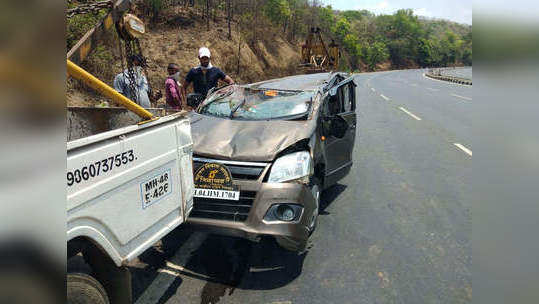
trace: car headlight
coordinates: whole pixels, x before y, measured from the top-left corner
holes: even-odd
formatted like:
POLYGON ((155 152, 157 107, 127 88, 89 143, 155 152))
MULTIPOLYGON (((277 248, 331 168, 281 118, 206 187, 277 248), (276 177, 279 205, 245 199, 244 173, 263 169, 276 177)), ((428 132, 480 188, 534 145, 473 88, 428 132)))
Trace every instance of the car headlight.
POLYGON ((309 176, 311 172, 312 168, 312 159, 309 152, 305 151, 301 151, 285 155, 277 159, 274 163, 271 170, 268 180, 269 183, 276 183, 289 181, 298 179, 309 176))

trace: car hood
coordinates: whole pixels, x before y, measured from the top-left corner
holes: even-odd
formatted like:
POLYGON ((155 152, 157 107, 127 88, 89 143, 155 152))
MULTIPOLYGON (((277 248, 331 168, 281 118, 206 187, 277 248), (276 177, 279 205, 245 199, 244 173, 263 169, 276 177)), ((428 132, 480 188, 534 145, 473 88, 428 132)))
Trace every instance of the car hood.
POLYGON ((191 121, 191 128, 194 154, 198 156, 227 160, 268 162, 274 160, 277 154, 288 147, 303 139, 310 138, 316 125, 311 120, 301 121, 290 121, 282 120, 260 121, 230 120, 193 113, 190 115, 191 121))

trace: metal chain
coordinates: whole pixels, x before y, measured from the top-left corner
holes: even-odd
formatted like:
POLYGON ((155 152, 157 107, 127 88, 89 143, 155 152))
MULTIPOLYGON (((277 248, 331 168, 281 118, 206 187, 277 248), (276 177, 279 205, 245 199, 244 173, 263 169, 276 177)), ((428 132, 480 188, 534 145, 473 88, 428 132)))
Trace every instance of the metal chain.
POLYGON ((130 60, 133 55, 136 55, 132 43, 132 41, 125 41, 126 56, 128 77, 129 81, 129 87, 133 95, 132 98, 133 96, 134 101, 138 103, 139 99, 139 94, 137 86, 135 80, 136 82, 135 72, 132 60, 130 60))
POLYGON ((148 94, 151 101, 154 97, 153 93, 154 93, 150 82, 149 79, 149 75, 147 71, 147 58, 143 55, 142 50, 139 39, 135 39, 135 43, 138 49, 138 53, 142 59, 143 61, 142 67, 145 75, 148 80, 148 94))
POLYGON ((109 9, 113 8, 113 1, 107 0, 105 1, 100 1, 92 3, 79 5, 79 6, 72 8, 66 10, 66 14, 67 18, 71 18, 76 15, 97 12, 103 9, 109 9))

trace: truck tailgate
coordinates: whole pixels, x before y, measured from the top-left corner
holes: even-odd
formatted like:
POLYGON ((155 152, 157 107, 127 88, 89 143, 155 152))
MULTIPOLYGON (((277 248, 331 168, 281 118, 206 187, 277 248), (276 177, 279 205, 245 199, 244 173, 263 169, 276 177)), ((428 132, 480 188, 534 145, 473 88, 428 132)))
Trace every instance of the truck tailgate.
POLYGON ((115 136, 104 133, 92 137, 89 144, 77 145, 68 151, 67 166, 67 189, 68 239, 83 235, 92 237, 120 264, 136 256, 184 221, 188 211, 192 205, 193 182, 192 173, 192 142, 189 121, 182 117, 160 123, 153 123, 135 130, 131 127, 125 128, 126 133, 122 134, 121 129, 113 131, 115 136))

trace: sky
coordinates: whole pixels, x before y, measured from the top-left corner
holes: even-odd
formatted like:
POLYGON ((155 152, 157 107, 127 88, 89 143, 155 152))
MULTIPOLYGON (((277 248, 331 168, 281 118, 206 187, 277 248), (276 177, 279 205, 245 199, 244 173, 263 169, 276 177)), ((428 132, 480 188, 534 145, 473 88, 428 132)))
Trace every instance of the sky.
POLYGON ((322 2, 327 5, 331 5, 333 9, 342 10, 358 10, 365 9, 377 14, 391 14, 400 9, 413 9, 416 15, 451 20, 459 23, 472 24, 472 0, 323 0, 322 2))

